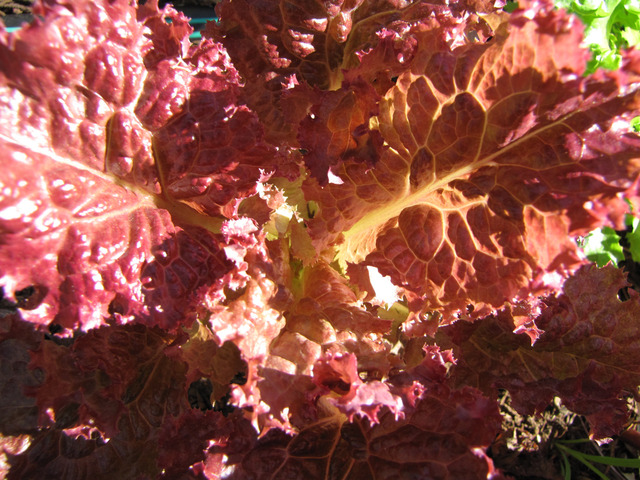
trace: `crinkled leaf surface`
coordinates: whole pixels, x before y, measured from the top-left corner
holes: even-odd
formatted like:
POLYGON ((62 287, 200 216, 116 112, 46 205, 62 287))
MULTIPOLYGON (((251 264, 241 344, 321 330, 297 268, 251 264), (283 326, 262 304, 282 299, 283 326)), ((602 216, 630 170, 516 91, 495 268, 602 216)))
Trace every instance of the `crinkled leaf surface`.
MULTIPOLYGON (((222 1, 217 7, 220 23, 208 25, 205 35, 220 38, 234 59, 234 64, 246 80, 245 97, 249 105, 258 113, 266 128, 267 137, 276 141, 294 142, 298 132, 298 125, 312 105, 319 102, 324 95, 318 90, 339 90, 346 71, 359 66, 359 54, 377 44, 383 31, 404 34, 410 24, 424 22, 434 17, 446 23, 450 29, 441 31, 443 40, 460 43, 467 42, 466 34, 475 35, 477 30, 492 30, 484 21, 468 13, 478 11, 478 2, 459 1, 449 6, 427 1, 388 0, 312 3, 305 1, 234 1, 222 1)), ((376 88, 389 83, 389 78, 396 74, 394 67, 405 62, 412 57, 415 49, 415 41, 397 41, 381 60, 363 67, 359 73, 376 88)), ((480 11, 495 12, 498 6, 481 5, 480 11)))
POLYGON ((372 425, 366 420, 359 419, 349 422, 340 416, 328 416, 310 424, 293 438, 277 430, 269 432, 241 461, 231 478, 289 478, 294 479, 365 478, 378 479, 419 477, 448 479, 461 478, 486 478, 492 466, 479 448, 491 442, 500 424, 500 417, 496 404, 472 388, 452 390, 448 384, 444 362, 446 356, 433 349, 422 364, 391 380, 404 405, 404 418, 399 420, 388 410, 383 410, 378 424, 372 425))
POLYGON ((178 417, 165 423, 159 435, 159 465, 163 468, 165 478, 180 478, 188 472, 194 474, 195 478, 220 478, 224 473, 225 465, 221 462, 215 462, 214 458, 225 455, 228 462, 235 462, 254 446, 256 439, 256 433, 250 422, 238 412, 225 416, 218 412, 208 411, 204 413, 196 410, 191 410, 178 417), (205 471, 206 477, 201 476, 205 471), (200 461, 194 464, 195 459, 200 461), (193 465, 192 469, 188 468, 193 465))
POLYGON ((193 316, 199 287, 212 288, 234 266, 226 257, 219 232, 223 214, 233 216, 241 199, 255 193, 259 181, 275 168, 276 157, 261 139, 260 127, 249 109, 237 103, 239 80, 222 45, 208 41, 191 48, 187 39, 190 29, 185 18, 170 9, 161 11, 151 4, 136 10, 123 2, 108 3, 77 2, 40 8, 45 19, 9 36, 3 35, 0 47, 0 153, 4 168, 0 178, 0 228, 3 233, 0 276, 8 294, 33 285, 45 293, 40 305, 24 315, 29 321, 88 329, 101 324, 104 318, 115 314, 171 328, 193 316))
POLYGON ((586 52, 580 49, 580 27, 546 1, 519 3, 524 7, 509 16, 497 10, 503 2, 474 1, 441 3, 388 1, 331 3, 226 1, 220 5, 221 24, 210 25, 200 45, 189 44, 187 19, 170 9, 96 1, 38 5, 39 20, 14 35, 0 30, 0 162, 0 282, 8 295, 0 306, 1 318, 20 314, 29 324, 26 330, 0 329, 0 352, 15 360, 0 381, 29 388, 2 397, 26 413, 3 426, 9 434, 32 434, 2 441, 10 459, 9 478, 73 477, 78 478, 245 478, 484 478, 496 474, 484 452, 500 428, 494 388, 508 385, 524 409, 538 406, 517 381, 520 374, 541 400, 555 394, 592 418, 597 433, 621 427, 620 396, 630 390, 635 373, 634 303, 608 305, 601 296, 620 287, 621 273, 582 274, 561 285, 582 260, 571 237, 606 221, 619 227, 627 209, 620 193, 637 200, 639 140, 627 125, 637 113, 638 55, 626 53, 623 72, 582 77, 586 52), (464 314, 478 324, 456 324, 436 337, 443 346, 424 346, 422 315, 428 309, 431 330, 464 314), (607 355, 625 351, 625 373, 610 370, 607 355), (609 337, 600 316, 608 311, 622 327, 609 337), (499 344, 475 331, 483 326, 500 329, 499 344), (391 292, 372 291, 376 269, 391 292), (383 298, 399 299, 395 316, 383 307, 383 298), (488 357, 473 370, 462 357, 488 357), (505 366, 499 358, 520 355, 505 366), (33 370, 23 368, 28 353, 33 370), (404 316, 417 323, 400 326, 404 316), (482 318, 504 306, 504 313, 482 318))
POLYGON ((634 395, 640 380, 640 362, 638 318, 640 307, 637 294, 633 294, 627 302, 618 300, 618 290, 626 284, 623 273, 611 265, 598 270, 594 265, 580 268, 575 276, 566 281, 562 295, 544 300, 545 306, 538 315, 528 313, 528 325, 522 325, 527 329, 534 328, 543 331, 533 345, 526 334, 513 332, 518 322, 518 309, 501 312, 497 315, 472 324, 462 322, 440 329, 436 338, 440 345, 451 347, 458 361, 451 374, 460 384, 476 386, 486 391, 496 387, 508 389, 512 395, 514 406, 529 414, 546 407, 553 396, 559 396, 571 410, 587 416, 596 435, 601 437, 615 434, 625 425, 627 414, 624 396, 634 395))
POLYGON ((174 339, 161 330, 148 328, 138 324, 94 329, 68 346, 52 340, 44 341, 34 356, 32 367, 39 369, 45 373, 44 385, 36 391, 41 415, 51 406, 56 413, 55 424, 64 428, 75 426, 76 420, 85 423, 92 419, 100 430, 110 436, 122 431, 134 438, 146 439, 152 428, 159 428, 165 415, 177 415, 185 407, 187 400, 185 381, 187 368, 185 362, 169 358, 165 353, 166 346, 174 339), (60 418, 60 411, 67 409, 68 418, 60 418))
POLYGON ((191 344, 180 344, 181 338, 138 324, 99 328, 75 339, 65 339, 55 336, 40 342, 30 365, 44 378, 40 387, 31 389, 35 394, 42 418, 40 431, 34 435, 24 455, 12 460, 11 478, 35 478, 39 475, 62 476, 78 471, 78 478, 107 478, 120 475, 124 478, 156 477, 164 470, 165 479, 183 474, 191 466, 206 459, 205 451, 213 452, 221 450, 229 455, 248 449, 255 440, 256 432, 237 410, 228 417, 219 412, 194 410, 188 406, 188 370, 200 368, 216 384, 228 383, 230 379, 225 361, 230 355, 226 346, 216 349, 208 360, 213 369, 207 371, 191 344), (175 448, 180 438, 187 447, 175 448))
POLYGON ((33 439, 24 453, 10 460, 11 468, 7 480, 46 478, 63 478, 67 475, 72 475, 76 478, 94 479, 121 478, 133 478, 154 475, 157 471, 150 446, 138 443, 131 444, 114 437, 107 444, 99 433, 93 433, 89 427, 80 431, 46 430, 33 439))
MULTIPOLYGON (((301 81, 325 89, 337 88, 341 85, 342 70, 356 67, 358 63, 358 52, 373 47, 382 26, 393 31, 401 31, 413 22, 423 22, 434 16, 449 25, 451 32, 443 32, 443 37, 461 42, 466 29, 471 30, 475 25, 465 19, 472 12, 497 12, 498 5, 484 5, 479 8, 478 2, 461 1, 447 7, 437 2, 421 1, 389 0, 313 3, 302 1, 276 2, 236 0, 222 2, 216 9, 222 19, 219 28, 224 34, 225 44, 237 62, 237 67, 250 82, 261 75, 270 78, 295 74, 301 81)), ((385 68, 380 64, 378 70, 385 68)))
POLYGON ((4 316, 0 316, 0 360, 3 366, 0 372, 0 434, 4 436, 30 434, 37 431, 38 423, 38 410, 35 399, 27 394, 27 389, 33 389, 38 387, 42 384, 43 378, 41 371, 29 369, 30 353, 38 347, 42 336, 33 330, 32 326, 21 319, 18 312, 4 316))
POLYGON ((370 385, 361 381, 359 375, 374 381, 387 376, 392 367, 394 356, 390 354, 391 345, 384 337, 392 322, 384 320, 358 306, 357 298, 343 277, 327 264, 320 263, 305 269, 302 275, 300 298, 291 306, 286 315, 286 323, 272 343, 261 374, 264 380, 259 384, 263 401, 270 406, 271 414, 279 416, 284 408, 288 409, 289 421, 297 427, 319 416, 312 400, 331 391, 338 394, 337 404, 351 414, 355 412, 368 416, 374 421, 378 407, 371 399, 376 396, 389 406, 396 406, 396 401, 388 393, 388 387, 384 385, 370 385))
MULTIPOLYGON (((626 205, 615 195, 631 188, 638 173, 636 155, 640 142, 627 123, 638 107, 635 66, 624 79, 604 76, 582 78, 587 53, 579 47, 580 28, 576 21, 549 7, 531 20, 521 11, 496 28, 496 36, 487 43, 466 44, 452 50, 442 42, 437 27, 412 32, 420 48, 378 105, 379 114, 371 118, 361 137, 380 135, 383 142, 363 142, 350 153, 350 159, 372 158, 371 147, 379 146, 371 161, 344 160, 332 173, 339 178, 324 186, 311 179, 304 188, 308 199, 316 202, 320 210, 309 223, 311 235, 319 249, 343 262, 357 262, 376 267, 406 291, 409 298, 419 298, 427 309, 450 313, 474 304, 477 317, 515 297, 523 287, 532 290, 532 281, 542 272, 574 268, 580 261, 570 236, 603 222, 601 205, 607 205, 609 215, 621 221, 626 205), (620 80, 628 85, 621 95, 620 80)), ((327 121, 327 126, 337 134, 341 131, 327 121)))

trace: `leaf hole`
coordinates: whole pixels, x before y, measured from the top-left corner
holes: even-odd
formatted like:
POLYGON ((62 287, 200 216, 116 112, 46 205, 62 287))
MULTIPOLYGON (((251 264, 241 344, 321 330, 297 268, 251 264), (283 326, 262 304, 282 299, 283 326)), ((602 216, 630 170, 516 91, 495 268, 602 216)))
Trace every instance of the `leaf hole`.
POLYGON ((247 380, 247 374, 245 371, 241 371, 237 373, 236 373, 229 383, 232 384, 242 385, 246 384, 247 380))
POLYGON ((62 326, 58 324, 54 323, 50 323, 48 327, 50 334, 54 335, 60 333, 64 330, 62 326))
POLYGON ((215 402, 213 409, 214 411, 222 413, 225 417, 234 411, 235 407, 229 404, 231 397, 230 391, 225 394, 225 395, 215 402))
POLYGON ((124 306, 118 301, 118 297, 116 297, 109 303, 108 308, 108 312, 112 317, 116 314, 123 315, 125 312, 124 306))
POLYGON ((32 285, 16 291, 13 294, 16 299, 16 304, 18 308, 25 310, 33 310, 40 306, 48 292, 48 288, 40 285, 32 285))
POLYGON ((211 396, 213 392, 213 386, 211 380, 203 377, 191 383, 187 393, 189 403, 191 408, 203 411, 214 409, 211 400, 211 396))
POLYGON ((341 379, 332 379, 324 382, 323 383, 326 387, 335 392, 341 395, 347 394, 350 390, 350 385, 341 379))

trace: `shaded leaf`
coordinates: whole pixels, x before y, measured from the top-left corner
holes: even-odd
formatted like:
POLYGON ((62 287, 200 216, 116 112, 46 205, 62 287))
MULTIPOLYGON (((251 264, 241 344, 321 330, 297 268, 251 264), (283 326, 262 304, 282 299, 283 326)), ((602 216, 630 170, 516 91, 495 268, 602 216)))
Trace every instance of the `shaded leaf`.
POLYGON ((529 318, 542 333, 533 345, 527 335, 514 333, 514 311, 505 310, 494 316, 472 324, 460 322, 440 330, 436 338, 440 345, 452 348, 457 361, 452 371, 453 379, 462 384, 476 386, 487 392, 497 388, 505 388, 511 392, 514 407, 527 414, 544 409, 554 396, 559 396, 568 408, 577 413, 587 415, 596 437, 613 435, 625 426, 628 414, 624 397, 635 394, 640 378, 640 365, 639 334, 637 321, 640 305, 636 294, 632 293, 630 301, 624 302, 618 301, 618 290, 625 285, 624 272, 610 266, 599 269, 594 266, 585 266, 565 282, 564 293, 544 300, 541 312, 529 318))
POLYGON ((436 310, 447 316, 474 304, 473 317, 481 317, 516 297, 521 290, 536 293, 552 287, 537 277, 543 272, 563 273, 581 264, 572 235, 585 233, 605 221, 622 222, 627 206, 617 195, 626 191, 634 197, 639 139, 628 124, 638 106, 634 69, 631 62, 624 78, 610 76, 582 77, 586 52, 579 47, 580 28, 574 28, 575 20, 546 5, 533 20, 518 11, 497 27, 492 42, 463 45, 453 49, 441 41, 441 30, 436 26, 423 31, 416 27, 412 33, 420 48, 379 104, 379 114, 370 120, 370 131, 381 134, 383 142, 372 163, 345 161, 332 171, 339 179, 324 187, 310 179, 304 186, 307 199, 316 202, 320 210, 308 224, 317 249, 327 258, 375 267, 404 290, 414 311, 436 310), (623 95, 618 94, 621 83, 630 82, 623 95))

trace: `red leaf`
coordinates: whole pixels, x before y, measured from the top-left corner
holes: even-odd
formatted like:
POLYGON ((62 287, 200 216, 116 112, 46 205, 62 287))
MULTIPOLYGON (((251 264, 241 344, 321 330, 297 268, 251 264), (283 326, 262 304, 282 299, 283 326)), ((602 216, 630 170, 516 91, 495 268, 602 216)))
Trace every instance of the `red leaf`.
MULTIPOLYGON (((492 41, 465 45, 452 49, 442 41, 443 26, 410 31, 420 48, 379 104, 379 114, 369 121, 370 134, 380 134, 383 142, 369 163, 326 159, 337 179, 324 187, 310 180, 305 183, 306 198, 317 203, 320 210, 309 223, 309 230, 319 252, 326 258, 376 267, 404 291, 414 312, 438 310, 448 323, 451 313, 465 312, 468 304, 475 306, 472 317, 481 317, 520 295, 555 287, 533 279, 552 272, 562 276, 581 263, 572 236, 585 233, 609 218, 619 218, 628 208, 618 196, 625 191, 635 197, 634 183, 638 177, 637 152, 640 142, 628 123, 638 112, 638 99, 634 84, 637 72, 627 67, 624 77, 602 74, 586 78, 581 77, 587 54, 579 45, 581 32, 566 14, 546 6, 531 19, 521 12, 500 24, 492 41), (621 81, 630 86, 620 95, 621 81)), ((332 118, 328 111, 321 118, 332 118)))
MULTIPOLYGON (((35 399, 27 395, 27 391, 40 387, 43 380, 42 371, 29 370, 30 353, 37 349, 42 339, 42 335, 34 330, 33 325, 23 322, 18 313, 8 314, 0 313, 0 362, 4 366, 0 371, 0 403, 2 407, 0 411, 0 434, 4 437, 35 433, 38 428, 38 410, 35 399)), ((23 442, 17 439, 19 445, 23 442)))
POLYGON ((186 365, 178 359, 171 360, 163 354, 172 337, 161 331, 149 329, 141 325, 127 325, 115 327, 103 327, 78 338, 69 347, 53 340, 43 342, 38 351, 34 353, 31 367, 43 370, 45 378, 42 386, 35 391, 41 418, 48 408, 53 408, 55 424, 60 428, 94 424, 109 436, 115 436, 119 431, 132 438, 143 438, 149 434, 150 429, 159 427, 165 415, 176 415, 186 406, 187 398, 185 382, 186 365), (60 412, 67 412, 67 416, 62 417, 60 412))
POLYGON ((379 98, 370 84, 359 81, 335 91, 323 92, 315 105, 311 106, 311 113, 300 124, 300 132, 298 140, 304 152, 303 158, 312 176, 318 179, 323 186, 327 183, 330 169, 348 158, 372 167, 377 159, 376 151, 382 142, 377 132, 370 132, 368 127, 370 118, 376 114, 379 98))
POLYGON ((222 213, 236 215, 240 199, 256 194, 258 183, 275 170, 280 157, 262 139, 255 115, 238 102, 239 78, 222 46, 209 41, 189 48, 187 20, 170 9, 159 11, 152 2, 137 10, 123 2, 107 4, 84 1, 68 6, 42 6, 46 22, 37 22, 2 40, 0 47, 0 161, 5 165, 0 180, 5 187, 0 196, 0 228, 4 233, 0 264, 0 277, 8 295, 33 285, 45 292, 40 304, 23 314, 29 322, 47 324, 53 321, 65 327, 89 329, 103 324, 105 318, 112 316, 123 322, 135 319, 170 329, 193 320, 200 287, 221 288, 222 277, 231 270, 219 233, 222 213))
POLYGON ((382 382, 375 380, 364 383, 358 375, 356 355, 349 354, 345 355, 329 355, 315 363, 313 380, 323 391, 329 393, 327 401, 335 405, 351 422, 356 415, 366 418, 373 424, 378 423, 378 415, 385 406, 398 417, 402 415, 402 400, 391 392, 388 385, 382 382))
POLYGON ((164 424, 159 435, 159 464, 163 470, 166 478, 177 478, 189 471, 189 467, 194 465, 194 471, 207 470, 208 478, 215 474, 222 474, 222 469, 214 472, 210 464, 207 469, 204 464, 209 464, 210 458, 220 452, 224 452, 228 458, 234 459, 252 448, 256 440, 256 433, 249 422, 237 413, 227 417, 218 412, 208 411, 203 413, 196 410, 189 410, 179 417, 173 418, 164 424), (194 460, 203 458, 200 465, 195 464, 194 460))
POLYGON ((389 0, 321 3, 250 0, 222 1, 200 44, 190 44, 188 20, 170 7, 160 10, 154 0, 138 6, 124 0, 62 1, 36 4, 34 23, 10 34, 0 27, 0 283, 0 355, 8 367, 0 375, 5 414, 0 415, 8 478, 399 478, 485 478, 498 475, 484 451, 501 429, 495 391, 508 387, 517 408, 532 413, 555 395, 591 421, 596 436, 618 433, 626 418, 625 396, 636 393, 638 357, 636 343, 637 295, 623 305, 614 298, 624 279, 621 271, 578 269, 584 261, 572 238, 603 224, 621 226, 629 200, 638 204, 640 138, 629 123, 640 111, 637 91, 640 56, 627 51, 621 71, 582 76, 587 55, 578 23, 548 0, 521 0, 517 12, 504 14, 501 1, 440 2, 389 0))
POLYGON ((385 409, 379 417, 379 424, 371 425, 368 421, 354 417, 353 423, 346 421, 339 416, 330 416, 308 425, 295 436, 291 437, 274 430, 258 441, 256 445, 239 463, 231 478, 361 478, 380 479, 401 476, 418 476, 422 478, 487 478, 488 471, 494 468, 480 450, 492 441, 501 423, 496 403, 482 396, 477 390, 470 388, 454 391, 447 384, 444 366, 438 358, 438 352, 434 350, 420 367, 395 380, 397 391, 403 391, 405 418, 397 422, 394 414, 385 409), (414 405, 408 401, 407 393, 418 387, 423 391, 414 405))
POLYGON ((527 414, 542 410, 554 396, 559 396, 570 410, 588 417, 595 437, 603 437, 616 434, 624 427, 628 414, 624 396, 634 395, 640 379, 640 357, 635 334, 637 317, 640 313, 640 304, 635 292, 629 301, 623 303, 617 299, 618 290, 626 284, 623 272, 611 266, 601 269, 592 266, 581 268, 575 275, 566 281, 563 294, 544 300, 545 307, 539 315, 532 317, 536 328, 544 331, 532 346, 527 335, 513 333, 515 326, 513 314, 506 309, 497 315, 472 324, 460 322, 440 330, 436 339, 441 346, 450 346, 458 360, 452 374, 458 383, 477 386, 487 392, 495 388, 507 388, 512 395, 514 407, 527 414))

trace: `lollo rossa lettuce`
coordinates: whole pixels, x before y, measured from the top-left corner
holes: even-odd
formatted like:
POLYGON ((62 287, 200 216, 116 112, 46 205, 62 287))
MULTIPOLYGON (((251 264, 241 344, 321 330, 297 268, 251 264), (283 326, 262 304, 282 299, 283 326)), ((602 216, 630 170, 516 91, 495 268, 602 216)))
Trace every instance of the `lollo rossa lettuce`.
POLYGON ((497 391, 507 389, 521 413, 538 413, 555 397, 589 420, 594 437, 614 436, 628 426, 627 398, 636 394, 640 378, 640 304, 633 288, 623 303, 616 293, 628 283, 623 270, 589 265, 575 239, 600 226, 623 228, 629 204, 639 206, 640 138, 629 122, 640 113, 640 55, 634 50, 623 52, 619 71, 584 74, 590 52, 582 47, 582 23, 545 0, 523 0, 507 13, 503 1, 339 0, 328 2, 252 0, 224 0, 216 6, 219 19, 208 24, 199 43, 190 43, 187 17, 152 0, 139 5, 121 0, 42 0, 34 6, 35 22, 9 34, 0 26, 0 419, 1 472, 9 479, 463 479, 503 478, 486 452, 501 428, 497 391))

